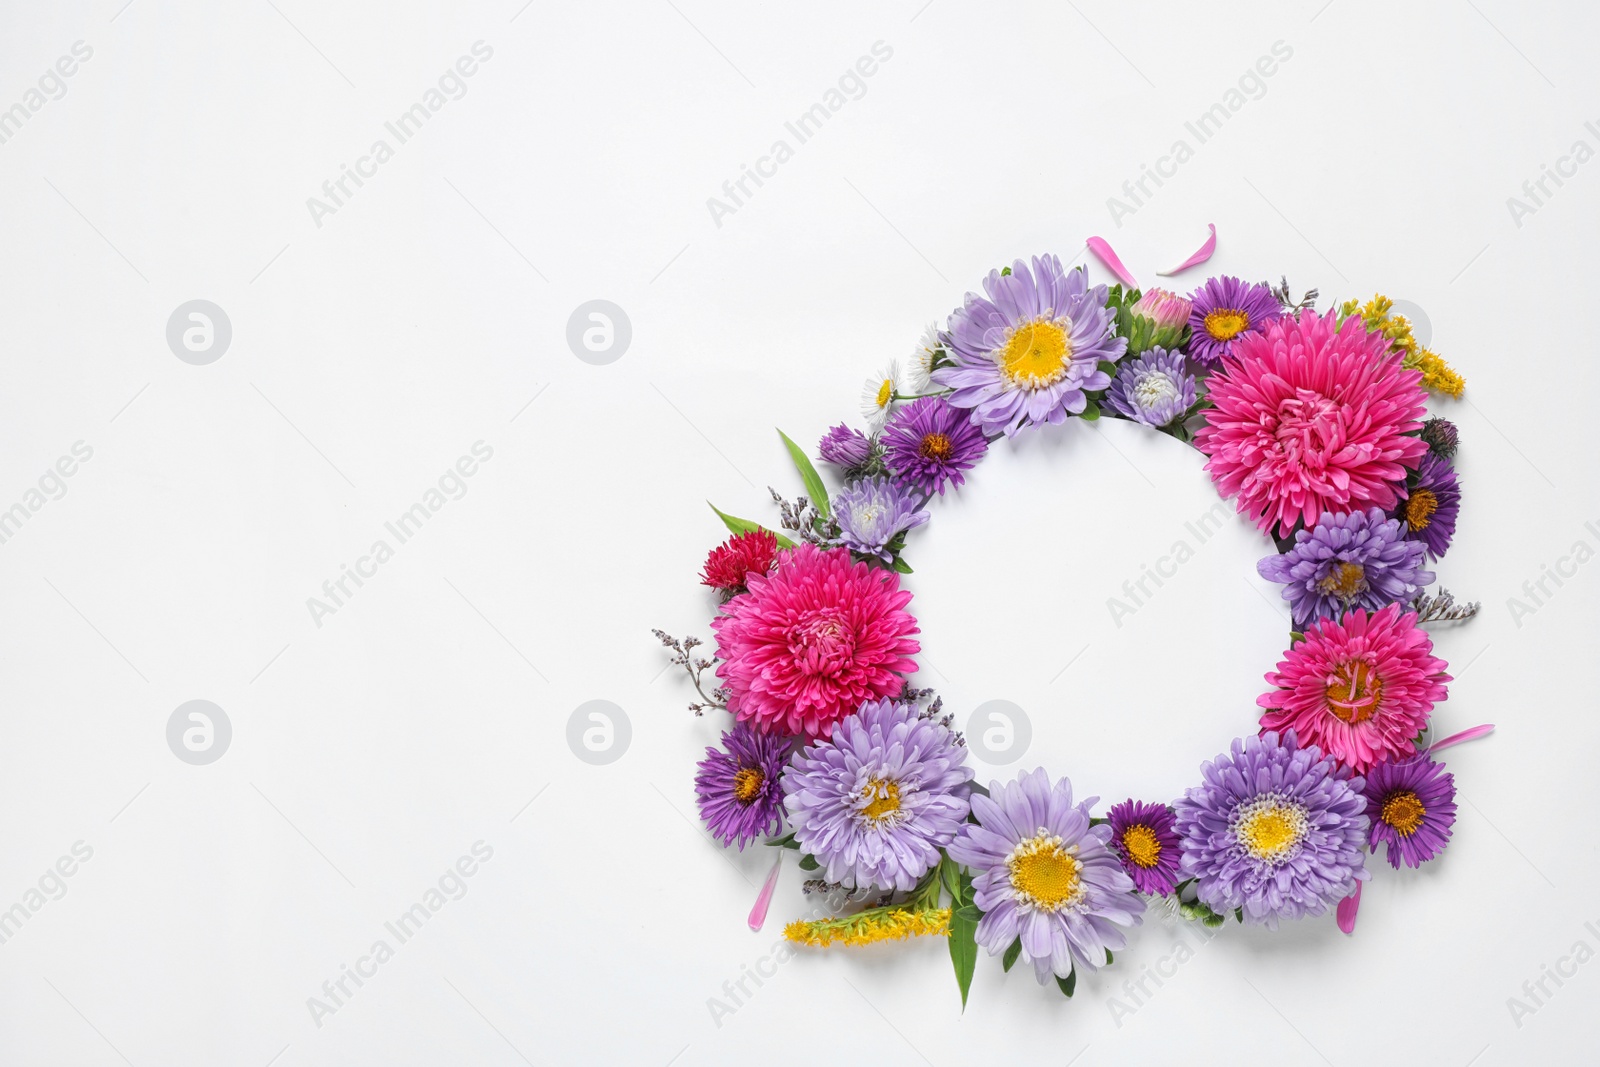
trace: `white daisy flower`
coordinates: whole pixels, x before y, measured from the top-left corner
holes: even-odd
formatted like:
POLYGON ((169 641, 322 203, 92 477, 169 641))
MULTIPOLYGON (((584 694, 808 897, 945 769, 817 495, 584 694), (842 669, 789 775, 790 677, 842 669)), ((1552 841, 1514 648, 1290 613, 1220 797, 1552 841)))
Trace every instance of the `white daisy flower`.
POLYGON ((882 430, 888 419, 893 398, 900 388, 898 361, 891 360, 880 373, 868 379, 864 384, 861 396, 861 410, 873 435, 882 430))
POLYGON ((929 392, 932 387, 931 373, 936 352, 941 346, 937 324, 930 322, 909 358, 905 374, 905 383, 907 391, 912 394, 921 394, 929 392))

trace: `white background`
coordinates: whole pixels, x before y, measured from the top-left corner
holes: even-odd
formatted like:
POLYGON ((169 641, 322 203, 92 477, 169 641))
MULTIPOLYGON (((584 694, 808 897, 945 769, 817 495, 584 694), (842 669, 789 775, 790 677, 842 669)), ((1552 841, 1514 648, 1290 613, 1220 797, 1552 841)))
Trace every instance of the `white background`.
MULTIPOLYGON (((0 909, 16 904, 80 840, 94 855, 0 947, 0 1063, 174 1065, 865 1062, 1577 1063, 1591 1062, 1600 963, 1587 962, 1518 1020, 1507 1001, 1595 933, 1596 567, 1586 564, 1521 619, 1507 605, 1582 540, 1600 548, 1594 453, 1593 265, 1600 164, 1588 162, 1517 225, 1505 202, 1582 140, 1599 150, 1592 7, 1471 3, 983 4, 951 0, 758 6, 710 1, 432 3, 6 3, 0 18, 0 108, 11 107, 79 40, 94 55, 0 149, 1 508, 18 502, 77 440, 94 454, 0 549, 4 657, 0 682, 0 909), (734 1002, 723 987, 771 960, 782 922, 806 910, 791 857, 763 934, 743 923, 771 855, 715 850, 693 820, 692 763, 721 724, 693 717, 648 628, 706 634, 712 604, 694 575, 720 530, 703 501, 771 521, 764 486, 799 492, 772 427, 806 442, 854 410, 860 381, 997 265, 1105 235, 1144 283, 1198 246, 1210 221, 1221 233, 1213 268, 1364 299, 1378 289, 1424 308, 1434 343, 1469 379, 1467 401, 1435 405, 1461 424, 1465 512, 1440 577, 1484 615, 1435 635, 1456 676, 1439 728, 1497 722, 1497 734, 1451 753, 1463 808, 1445 858, 1420 873, 1377 869, 1352 939, 1323 918, 1273 933, 1229 927, 1137 1004, 1120 984, 1173 956, 1180 933, 1155 921, 1071 1002, 984 957, 964 1016, 940 942, 800 956, 734 1002), (494 455, 343 607, 316 625, 306 604, 480 440, 494 455), (480 39, 493 58, 320 227, 306 206, 480 39), (426 926, 318 1026, 307 1005, 480 840, 494 854, 426 926), (234 726, 230 749, 209 767, 182 763, 166 745, 167 717, 189 699, 216 701, 234 726), (569 314, 595 297, 626 309, 633 343, 609 366, 580 362, 564 340, 569 314), (225 308, 234 340, 208 367, 180 362, 164 339, 168 315, 193 298, 225 308), (568 716, 595 698, 625 709, 632 741, 615 763, 590 766, 567 746, 568 716), (784 130, 880 40, 893 54, 807 144, 784 130), (1281 40, 1293 53, 1205 145, 1185 130, 1281 40), (706 203, 781 137, 795 155, 718 226, 706 203), (1194 155, 1117 225, 1106 203, 1182 137, 1194 155)), ((998 449, 911 548, 925 669, 959 715, 998 697, 1027 709, 1035 737, 1021 764, 1070 775, 1083 795, 1174 797, 1254 718, 1253 700, 1282 647, 1284 616, 1252 569, 1266 542, 1232 520, 1139 615, 1114 626, 1104 602, 1214 500, 1195 454, 1126 425, 1100 424, 998 449)))

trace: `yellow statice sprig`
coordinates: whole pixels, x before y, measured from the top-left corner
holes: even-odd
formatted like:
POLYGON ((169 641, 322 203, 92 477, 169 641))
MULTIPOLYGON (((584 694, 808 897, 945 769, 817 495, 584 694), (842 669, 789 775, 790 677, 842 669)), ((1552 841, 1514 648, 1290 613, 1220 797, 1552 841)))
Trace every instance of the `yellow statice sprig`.
POLYGON ((1364 305, 1355 300, 1346 301, 1339 309, 1341 321, 1357 313, 1369 331, 1383 334, 1394 350, 1403 353, 1402 366, 1421 371, 1424 387, 1452 397, 1460 397, 1464 391, 1464 379, 1439 355, 1423 346, 1415 339, 1410 322, 1403 316, 1393 312, 1393 301, 1380 293, 1364 305))
POLYGON ((889 940, 902 940, 917 936, 949 936, 951 913, 949 908, 920 908, 912 911, 903 905, 891 905, 867 910, 851 915, 807 922, 803 921, 790 922, 783 933, 788 941, 819 947, 837 943, 849 946, 858 946, 889 940))

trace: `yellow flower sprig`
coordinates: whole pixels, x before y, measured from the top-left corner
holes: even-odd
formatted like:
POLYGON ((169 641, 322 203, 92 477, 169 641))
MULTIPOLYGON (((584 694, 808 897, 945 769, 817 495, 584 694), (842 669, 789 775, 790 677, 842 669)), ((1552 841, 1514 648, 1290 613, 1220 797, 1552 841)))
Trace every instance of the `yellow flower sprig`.
POLYGON ((949 936, 951 913, 950 908, 926 908, 910 909, 903 905, 891 905, 864 911, 851 915, 808 922, 800 921, 788 923, 784 932, 786 939, 793 942, 820 947, 836 943, 852 946, 864 945, 887 940, 901 940, 917 936, 949 936))
POLYGON ((1392 313, 1393 301, 1378 293, 1374 298, 1363 305, 1354 300, 1346 301, 1340 308, 1341 319, 1358 313, 1369 331, 1382 333, 1389 341, 1393 349, 1403 353, 1402 367, 1421 370, 1425 387, 1452 397, 1460 397, 1464 391, 1464 379, 1438 354, 1424 347, 1415 339, 1409 321, 1402 315, 1392 313))

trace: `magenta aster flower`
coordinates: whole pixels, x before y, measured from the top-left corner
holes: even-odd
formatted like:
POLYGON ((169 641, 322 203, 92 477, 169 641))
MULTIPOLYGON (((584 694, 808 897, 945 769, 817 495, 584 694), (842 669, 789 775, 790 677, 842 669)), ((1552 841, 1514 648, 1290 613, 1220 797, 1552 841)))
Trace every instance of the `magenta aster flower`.
POLYGON ((963 306, 951 314, 946 333, 951 364, 932 371, 933 382, 953 389, 948 401, 966 411, 986 435, 1013 435, 1026 424, 1059 423, 1087 409, 1086 391, 1105 389, 1111 380, 1098 363, 1117 360, 1126 352, 1127 339, 1114 336, 1115 314, 1107 308, 1107 286, 1088 287, 1086 270, 1064 271, 1057 255, 1032 258, 1032 267, 1017 259, 1008 275, 992 270, 984 282, 987 298, 968 292, 963 306))
POLYGON ((892 475, 919 488, 926 497, 937 491, 942 496, 947 484, 958 486, 964 484, 963 472, 972 468, 985 454, 988 442, 982 431, 967 418, 966 414, 942 397, 924 397, 903 406, 893 416, 881 439, 885 449, 885 461, 892 475))
POLYGON ((1453 538, 1459 514, 1461 494, 1458 480, 1451 461, 1433 453, 1423 458, 1410 480, 1407 498, 1399 505, 1396 512, 1407 538, 1425 545, 1430 558, 1438 559, 1446 552, 1453 538))
POLYGON ((845 548, 821 549, 804 543, 783 555, 773 575, 748 575, 748 591, 728 601, 712 624, 718 642, 718 676, 731 692, 727 706, 736 717, 770 733, 827 737, 838 720, 855 711, 864 702, 901 694, 906 674, 917 670, 912 655, 919 651, 916 619, 905 609, 913 594, 900 588, 897 573, 854 562, 845 548))
POLYGON ((1323 512, 1344 513, 1376 506, 1388 512, 1400 501, 1398 487, 1429 447, 1416 435, 1426 402, 1418 371, 1403 369, 1381 333, 1369 333, 1358 316, 1351 316, 1341 330, 1332 311, 1326 317, 1303 311, 1298 317, 1277 319, 1264 333, 1244 336, 1206 385, 1214 406, 1204 412, 1208 424, 1197 432, 1195 445, 1209 457, 1206 467, 1224 497, 1237 497, 1237 510, 1263 529, 1285 537, 1298 521, 1312 526, 1323 512))
POLYGON ((1039 983, 1071 975, 1076 963, 1092 971, 1105 964, 1107 950, 1120 950, 1127 943, 1123 928, 1140 924, 1145 905, 1109 844, 1111 827, 1091 824, 1089 809, 1094 797, 1074 805, 1071 783, 1065 777, 1053 784, 1041 768, 1008 783, 991 782, 989 796, 975 795, 970 799, 976 823, 966 822, 947 849, 948 856, 973 870, 975 904, 983 913, 975 937, 992 955, 1000 955, 1020 938, 1022 958, 1033 965, 1039 983))
POLYGON ((788 757, 790 741, 775 735, 757 732, 744 723, 736 723, 731 731, 723 733, 721 750, 708 747, 706 757, 698 764, 695 784, 700 815, 711 833, 725 845, 734 844, 741 850, 754 838, 774 833, 781 824, 782 794, 779 783, 788 757))
POLYGON ((1195 880, 1198 899, 1220 915, 1242 910, 1243 919, 1276 928, 1279 919, 1319 915, 1353 892, 1357 883, 1369 877, 1363 860, 1368 828, 1361 779, 1351 777, 1314 746, 1299 747, 1292 730, 1281 737, 1275 731, 1234 741, 1230 751, 1202 765, 1203 784, 1188 790, 1175 806, 1177 832, 1182 836, 1182 874, 1195 880))
POLYGON ((1314 745, 1359 774, 1381 759, 1410 756, 1436 702, 1446 699, 1446 662, 1431 655, 1431 639, 1416 624, 1416 614, 1393 603, 1372 614, 1360 608, 1337 619, 1323 619, 1305 633, 1265 679, 1275 688, 1256 700, 1265 710, 1260 720, 1263 731, 1293 730, 1304 744, 1314 745))
POLYGON ((1386 859, 1397 869, 1403 859, 1406 865, 1414 868, 1436 857, 1449 840, 1456 813, 1454 780, 1442 765, 1422 753, 1409 759, 1381 762, 1373 766, 1366 778, 1364 790, 1367 800, 1367 813, 1371 822, 1370 845, 1375 853, 1380 843, 1387 846, 1386 859))
POLYGON ((1110 844, 1139 891, 1151 895, 1169 894, 1174 890, 1178 877, 1180 854, 1178 838, 1174 830, 1174 815, 1168 806, 1137 801, 1130 799, 1109 809, 1108 821, 1112 831, 1110 844))
POLYGON ((795 754, 789 771, 782 777, 785 802, 799 847, 822 863, 827 880, 853 887, 908 891, 941 860, 940 849, 949 844, 969 813, 968 790, 973 771, 965 765, 967 751, 948 727, 920 716, 914 705, 887 700, 867 703, 836 725, 829 740, 818 740, 795 754))
POLYGON ((1433 572, 1423 569, 1424 545, 1403 539, 1401 520, 1387 518, 1379 509, 1340 515, 1324 512, 1314 528, 1297 530, 1293 546, 1285 552, 1267 557, 1258 562, 1258 573, 1267 580, 1284 584, 1283 598, 1290 602, 1295 625, 1303 627, 1318 618, 1337 617, 1357 606, 1374 611, 1390 603, 1409 603, 1419 590, 1435 581, 1433 572))
POLYGON ((1191 330, 1190 355, 1202 365, 1214 368, 1233 350, 1240 339, 1261 333, 1266 326, 1282 316, 1282 306, 1266 284, 1248 284, 1235 277, 1213 277, 1201 285, 1191 297, 1192 305, 1189 321, 1191 330))

